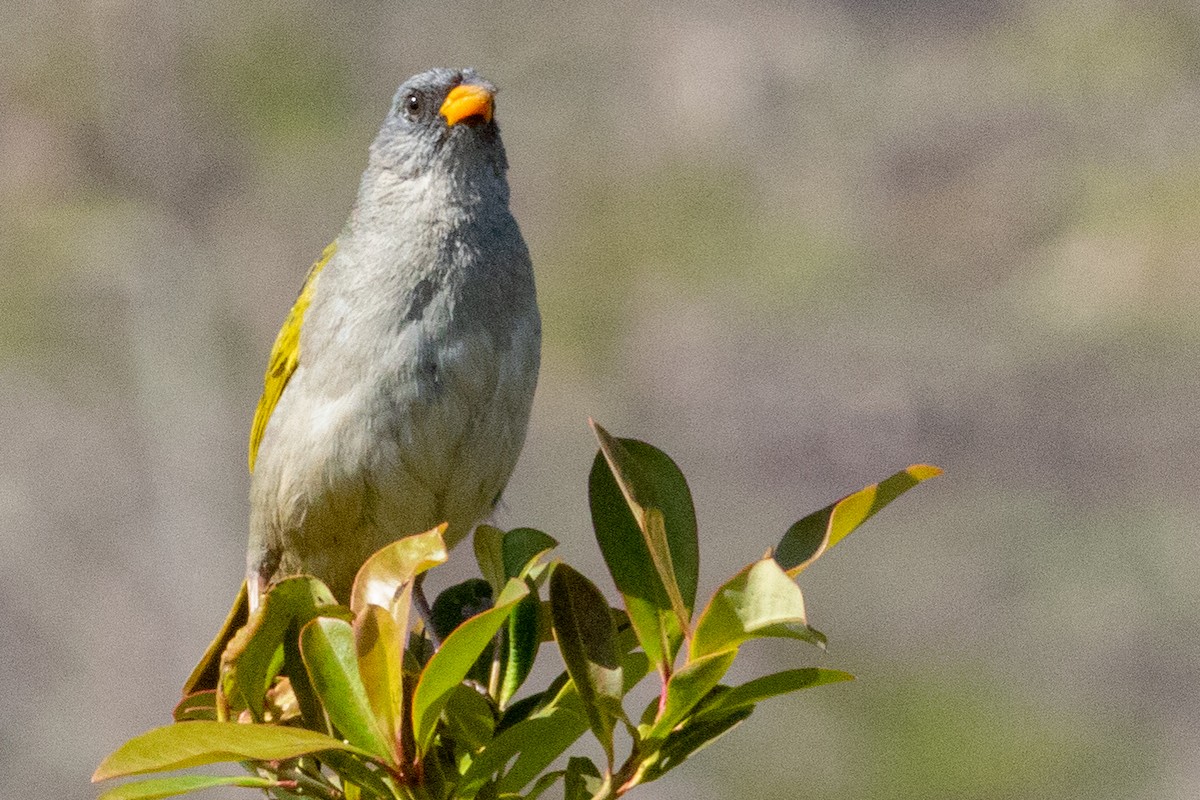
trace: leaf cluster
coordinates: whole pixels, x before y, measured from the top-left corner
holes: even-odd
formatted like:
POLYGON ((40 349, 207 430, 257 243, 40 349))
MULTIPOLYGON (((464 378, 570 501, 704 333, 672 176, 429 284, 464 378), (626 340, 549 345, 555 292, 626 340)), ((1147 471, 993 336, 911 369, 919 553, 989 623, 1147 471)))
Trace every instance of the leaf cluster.
POLYGON ((789 638, 824 648, 825 636, 809 625, 796 576, 889 501, 940 470, 922 464, 911 467, 795 522, 772 550, 728 579, 698 611, 699 550, 694 506, 683 474, 667 455, 647 443, 612 436, 594 424, 600 447, 588 480, 594 532, 623 607, 613 608, 595 583, 564 562, 547 560, 557 541, 537 529, 478 527, 473 545, 481 576, 447 588, 423 614, 422 575, 448 559, 441 528, 396 541, 373 555, 357 574, 348 605, 339 605, 321 581, 302 575, 279 582, 245 620, 234 614, 210 651, 213 664, 192 674, 172 724, 133 738, 103 761, 93 780, 165 772, 225 762, 241 762, 248 774, 232 776, 187 775, 137 780, 106 791, 101 800, 147 800, 218 786, 252 787, 278 798, 414 800, 533 799, 561 780, 566 800, 612 799, 659 777, 746 719, 759 702, 778 695, 853 678, 845 672, 820 668, 790 668, 732 687, 721 682, 744 643, 763 637, 789 638), (544 689, 519 695, 543 644, 555 642, 565 670, 544 689), (659 692, 638 717, 628 715, 624 703, 631 688, 653 673, 659 692), (604 752, 601 764, 567 752, 589 730, 604 752), (618 729, 628 733, 628 752, 618 753, 618 729))

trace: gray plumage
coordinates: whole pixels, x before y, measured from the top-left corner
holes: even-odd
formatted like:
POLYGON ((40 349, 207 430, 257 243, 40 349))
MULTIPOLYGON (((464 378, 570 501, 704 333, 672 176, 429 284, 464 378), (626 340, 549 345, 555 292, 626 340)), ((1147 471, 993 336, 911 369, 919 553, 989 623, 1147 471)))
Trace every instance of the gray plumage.
POLYGON ((439 111, 448 92, 460 83, 495 90, 471 71, 436 69, 403 83, 373 145, 352 213, 327 264, 312 277, 311 298, 299 335, 299 359, 263 431, 252 478, 250 536, 246 565, 253 603, 265 585, 289 574, 310 573, 326 581, 339 600, 346 601, 355 572, 368 555, 393 540, 448 522, 447 543, 452 546, 489 512, 509 478, 523 443, 540 361, 540 320, 529 254, 508 204, 507 163, 496 122, 478 117, 451 125, 439 111))

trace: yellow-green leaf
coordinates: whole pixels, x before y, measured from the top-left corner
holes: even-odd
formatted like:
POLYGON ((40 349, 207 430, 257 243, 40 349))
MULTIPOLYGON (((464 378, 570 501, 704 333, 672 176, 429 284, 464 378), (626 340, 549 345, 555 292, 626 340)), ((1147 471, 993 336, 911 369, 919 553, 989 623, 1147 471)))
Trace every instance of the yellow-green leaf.
POLYGON ((665 705, 655 722, 641 731, 644 739, 661 739, 680 723, 705 696, 716 686, 732 664, 737 654, 735 647, 690 661, 672 675, 668 684, 665 705))
POLYGON ((173 712, 173 718, 175 722, 179 722, 203 720, 216 720, 216 690, 205 690, 185 696, 176 706, 173 712))
POLYGON ((370 557, 359 570, 353 584, 350 607, 356 615, 368 604, 390 609, 404 585, 413 581, 416 576, 434 566, 444 563, 448 557, 443 536, 447 525, 443 524, 427 532, 402 538, 382 548, 370 557))
POLYGON ((900 471, 877 484, 873 484, 797 521, 786 532, 775 551, 774 557, 793 578, 881 509, 907 491, 925 480, 940 475, 942 470, 932 465, 917 464, 900 471))
POLYGON ((411 582, 403 588, 391 611, 369 603, 356 617, 353 624, 354 640, 359 674, 366 691, 371 713, 391 745, 391 752, 399 759, 399 744, 402 740, 404 719, 403 660, 412 586, 411 582))
POLYGON ((182 769, 220 762, 281 760, 323 751, 338 750, 373 758, 370 753, 324 734, 305 729, 273 725, 196 721, 169 725, 149 731, 128 741, 102 761, 92 777, 93 782, 122 776, 182 769))
POLYGON ((108 790, 99 796, 98 800, 156 800, 204 789, 226 786, 266 789, 278 786, 277 781, 251 776, 209 776, 187 775, 152 779, 128 783, 108 790))
POLYGON ((745 568, 719 589, 701 616, 692 639, 689 661, 693 661, 729 648, 735 648, 751 638, 773 637, 796 638, 824 647, 824 636, 807 625, 803 597, 800 589, 773 558, 765 558, 745 568))
POLYGON ((268 591, 259 607, 250 617, 248 623, 233 636, 222 656, 218 703, 231 703, 236 707, 247 708, 256 720, 262 719, 266 691, 282 667, 285 642, 296 640, 301 627, 319 615, 347 616, 345 608, 337 606, 333 596, 322 582, 310 576, 297 576, 282 580, 268 591))

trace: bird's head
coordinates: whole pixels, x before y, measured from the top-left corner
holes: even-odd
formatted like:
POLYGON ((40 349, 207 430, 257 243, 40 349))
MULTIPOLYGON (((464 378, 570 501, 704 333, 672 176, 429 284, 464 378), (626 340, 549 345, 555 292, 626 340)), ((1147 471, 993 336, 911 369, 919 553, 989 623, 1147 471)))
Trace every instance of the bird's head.
POLYGON ((371 148, 371 158, 378 166, 400 178, 417 177, 437 168, 454 173, 484 169, 503 177, 507 162, 498 127, 493 118, 495 86, 469 69, 450 69, 438 68, 421 73, 407 80, 399 87, 383 125, 371 148))

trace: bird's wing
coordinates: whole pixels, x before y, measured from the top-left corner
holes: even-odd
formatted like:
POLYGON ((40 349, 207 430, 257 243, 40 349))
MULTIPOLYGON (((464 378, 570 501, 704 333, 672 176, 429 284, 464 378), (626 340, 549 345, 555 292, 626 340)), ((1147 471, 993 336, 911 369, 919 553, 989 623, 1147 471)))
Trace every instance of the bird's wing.
POLYGON ((256 409, 249 441, 249 469, 253 472, 258 451, 268 422, 277 403, 300 360, 299 344, 303 317, 311 301, 315 279, 337 251, 336 240, 325 248, 320 258, 312 265, 301 291, 276 337, 264 377, 264 388, 256 409))

